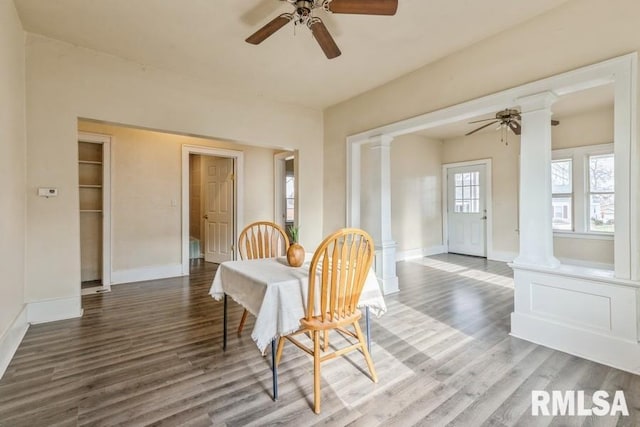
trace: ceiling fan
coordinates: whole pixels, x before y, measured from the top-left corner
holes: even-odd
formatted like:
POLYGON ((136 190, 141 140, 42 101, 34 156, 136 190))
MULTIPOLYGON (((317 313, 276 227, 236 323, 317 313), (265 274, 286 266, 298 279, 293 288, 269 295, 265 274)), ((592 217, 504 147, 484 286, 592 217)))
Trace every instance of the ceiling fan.
POLYGON ((326 12, 340 14, 389 15, 395 15, 399 0, 290 0, 279 0, 289 2, 294 8, 294 12, 281 14, 246 39, 247 43, 258 45, 270 36, 293 20, 294 25, 306 25, 309 29, 329 60, 342 55, 340 50, 321 19, 313 15, 314 10, 321 8, 326 12))
MULTIPOLYGON (((466 137, 485 128, 494 124, 499 123, 497 130, 498 129, 510 129, 514 134, 519 135, 521 134, 521 116, 519 111, 515 109, 506 109, 496 113, 495 118, 485 119, 469 122, 469 124, 482 123, 480 122, 490 121, 490 123, 485 124, 474 130, 465 134, 466 137)), ((551 125, 556 126, 561 122, 556 120, 551 120, 551 125)))

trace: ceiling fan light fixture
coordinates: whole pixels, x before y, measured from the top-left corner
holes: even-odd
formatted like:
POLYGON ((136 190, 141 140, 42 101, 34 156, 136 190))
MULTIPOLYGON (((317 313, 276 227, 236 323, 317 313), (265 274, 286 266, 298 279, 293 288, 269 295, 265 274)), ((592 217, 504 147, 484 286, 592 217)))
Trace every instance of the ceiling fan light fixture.
POLYGON ((327 57, 333 59, 341 54, 338 47, 321 19, 313 16, 314 9, 322 8, 327 12, 339 14, 389 15, 395 15, 399 0, 281 0, 286 1, 294 7, 293 13, 283 14, 268 23, 246 39, 249 44, 259 44, 279 30, 290 21, 294 21, 294 28, 300 25, 306 25, 309 29, 327 57))

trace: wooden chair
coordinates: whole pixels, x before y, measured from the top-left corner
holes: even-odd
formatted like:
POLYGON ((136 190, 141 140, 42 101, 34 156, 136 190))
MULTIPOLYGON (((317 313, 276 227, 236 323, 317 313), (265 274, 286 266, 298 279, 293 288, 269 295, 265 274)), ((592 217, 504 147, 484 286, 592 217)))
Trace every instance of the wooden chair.
MULTIPOLYGON (((285 255, 289 246, 289 239, 284 229, 275 223, 267 221, 259 221, 250 224, 244 228, 239 237, 238 244, 238 249, 241 259, 250 259, 271 258, 285 255)), ((248 311, 245 308, 239 325, 237 333, 240 337, 248 315, 248 311)))
POLYGON ((374 242, 367 233, 358 229, 342 229, 327 237, 317 249, 312 259, 309 272, 309 280, 308 297, 305 317, 300 320, 301 327, 297 332, 279 339, 276 357, 276 365, 279 363, 286 339, 314 357, 314 413, 320 414, 320 363, 355 350, 361 350, 368 367, 372 380, 377 383, 378 379, 361 329, 358 322, 362 314, 356 307, 374 256, 374 242), (320 346, 320 334, 334 329, 345 337, 350 345, 327 354, 328 348, 320 346), (310 334, 313 342, 313 348, 308 347, 293 337, 300 334, 310 334), (346 329, 352 325, 353 331, 346 329))

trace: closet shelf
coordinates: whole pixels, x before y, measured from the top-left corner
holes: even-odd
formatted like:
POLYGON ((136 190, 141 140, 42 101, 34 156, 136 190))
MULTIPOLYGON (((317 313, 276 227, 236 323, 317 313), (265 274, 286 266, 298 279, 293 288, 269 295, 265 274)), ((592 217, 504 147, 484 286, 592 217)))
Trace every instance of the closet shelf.
POLYGON ((98 189, 102 188, 102 185, 83 184, 80 184, 79 187, 82 188, 93 188, 98 189))
POLYGON ((83 160, 79 160, 78 164, 83 164, 98 165, 102 165, 102 162, 100 161, 95 161, 83 160))
POLYGON ((80 213, 102 213, 102 210, 90 210, 82 209, 81 208, 80 213))

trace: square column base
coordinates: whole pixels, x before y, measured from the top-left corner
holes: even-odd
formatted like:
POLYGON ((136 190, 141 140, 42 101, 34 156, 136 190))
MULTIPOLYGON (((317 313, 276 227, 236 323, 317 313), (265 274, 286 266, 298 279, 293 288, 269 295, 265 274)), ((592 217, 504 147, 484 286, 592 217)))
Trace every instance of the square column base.
POLYGON ((387 295, 399 292, 399 282, 396 273, 396 242, 392 241, 388 241, 379 246, 376 246, 375 261, 374 267, 378 281, 384 295, 387 295))

